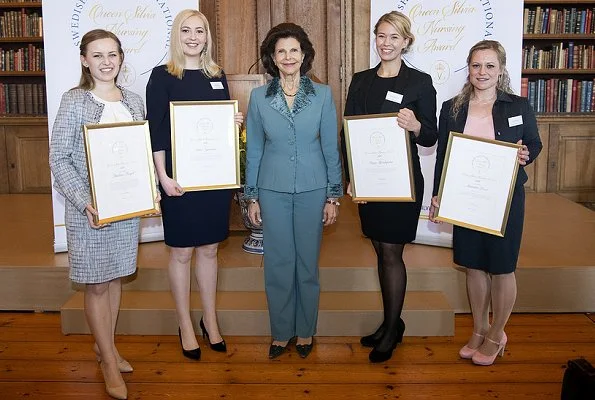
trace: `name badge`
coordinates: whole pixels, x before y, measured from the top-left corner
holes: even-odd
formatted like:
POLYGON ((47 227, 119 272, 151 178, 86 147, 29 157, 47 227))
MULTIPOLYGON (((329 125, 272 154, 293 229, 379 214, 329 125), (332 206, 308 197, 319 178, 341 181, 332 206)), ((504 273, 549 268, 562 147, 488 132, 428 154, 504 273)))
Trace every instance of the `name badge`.
POLYGON ((222 82, 210 82, 212 89, 224 89, 222 82))
POLYGON ((387 91, 386 98, 386 100, 400 104, 402 104, 401 103, 403 99, 403 95, 401 94, 390 91, 387 91))
POLYGON ((519 116, 516 116, 508 118, 509 127, 513 127, 515 126, 522 125, 523 123, 522 115, 517 115, 519 116))

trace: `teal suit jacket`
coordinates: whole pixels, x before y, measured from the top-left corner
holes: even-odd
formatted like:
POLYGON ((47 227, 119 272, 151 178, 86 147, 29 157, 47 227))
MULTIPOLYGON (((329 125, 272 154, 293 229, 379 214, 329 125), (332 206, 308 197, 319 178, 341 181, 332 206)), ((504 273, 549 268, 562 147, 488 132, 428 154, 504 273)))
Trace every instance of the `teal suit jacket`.
POLYGON ((340 197, 343 193, 340 157, 338 147, 336 111, 330 87, 312 82, 308 77, 302 76, 300 80, 300 87, 294 100, 293 109, 289 110, 279 82, 279 78, 275 78, 268 84, 255 89, 251 93, 247 117, 247 154, 246 179, 244 192, 245 198, 258 198, 258 188, 287 193, 299 193, 326 188, 328 197, 340 197))

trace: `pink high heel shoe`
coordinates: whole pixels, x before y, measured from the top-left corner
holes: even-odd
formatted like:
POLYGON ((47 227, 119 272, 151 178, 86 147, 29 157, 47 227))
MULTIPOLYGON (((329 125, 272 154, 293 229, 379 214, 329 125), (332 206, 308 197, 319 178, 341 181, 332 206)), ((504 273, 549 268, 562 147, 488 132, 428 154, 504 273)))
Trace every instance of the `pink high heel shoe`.
MULTIPOLYGON (((472 348, 468 346, 468 344, 465 345, 465 346, 460 349, 459 354, 460 358, 465 359, 472 359, 473 355, 477 352, 478 348, 472 348)), ((481 337, 483 340, 486 336, 475 332, 473 332, 473 336, 481 337)))
POLYGON ((497 352, 492 355, 485 355, 478 351, 475 352, 472 357, 472 362, 477 365, 488 366, 492 365, 495 361, 496 357, 500 354, 501 358, 504 354, 505 347, 507 343, 507 337, 504 332, 500 342, 495 341, 486 336, 484 339, 498 346, 497 352))

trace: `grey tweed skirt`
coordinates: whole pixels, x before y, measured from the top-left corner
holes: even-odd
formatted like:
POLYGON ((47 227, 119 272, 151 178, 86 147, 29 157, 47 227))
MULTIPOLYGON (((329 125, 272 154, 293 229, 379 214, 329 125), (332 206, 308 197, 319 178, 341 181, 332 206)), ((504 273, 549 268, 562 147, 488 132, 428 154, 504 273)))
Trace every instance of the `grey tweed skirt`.
POLYGON ((111 225, 101 229, 92 229, 88 222, 87 216, 75 208, 70 202, 66 201, 65 220, 67 234, 68 252, 70 268, 70 279, 75 282, 93 284, 102 283, 133 274, 136 269, 139 235, 140 219, 136 218, 112 223, 111 225))

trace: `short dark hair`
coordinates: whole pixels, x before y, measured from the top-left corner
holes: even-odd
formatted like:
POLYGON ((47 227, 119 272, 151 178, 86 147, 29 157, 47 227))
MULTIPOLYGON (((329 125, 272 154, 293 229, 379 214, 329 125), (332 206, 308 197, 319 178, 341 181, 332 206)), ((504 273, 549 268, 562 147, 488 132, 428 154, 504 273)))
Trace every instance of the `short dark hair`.
POLYGON ((315 54, 313 46, 306 33, 302 27, 293 23, 281 23, 270 29, 260 47, 260 54, 262 63, 264 68, 272 77, 279 77, 279 71, 273 60, 273 56, 276 44, 279 39, 290 38, 296 39, 300 44, 301 50, 304 54, 304 59, 300 68, 301 75, 304 75, 311 70, 315 54))

